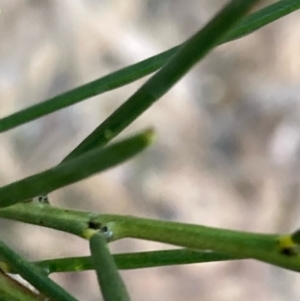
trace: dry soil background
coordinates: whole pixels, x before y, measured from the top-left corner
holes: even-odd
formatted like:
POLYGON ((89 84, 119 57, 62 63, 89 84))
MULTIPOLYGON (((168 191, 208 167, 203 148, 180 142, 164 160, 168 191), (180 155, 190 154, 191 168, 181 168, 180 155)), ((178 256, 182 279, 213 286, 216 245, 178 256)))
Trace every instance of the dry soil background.
MULTIPOLYGON (((285 232, 299 227, 300 99, 300 13, 294 13, 248 37, 219 47, 125 132, 131 133, 150 125, 155 127, 159 138, 155 146, 127 164, 51 194, 51 202, 56 205, 108 213, 129 214, 243 230, 266 232, 285 232)), ((186 39, 200 27, 227 1, 219 0, 150 0, 43 0, 0 0, 0 113, 1 117, 172 47, 186 39)), ((122 272, 133 300, 145 301, 168 300, 210 301, 249 300, 298 300, 300 279, 297 274, 252 261, 162 268, 122 272)), ((0 186, 55 165, 130 95, 141 85, 141 81, 94 98, 0 135, 0 186)), ((31 259, 89 254, 86 242, 56 231, 2 221, 0 236, 26 256, 31 259)), ((82 301, 99 300, 95 275, 90 272, 55 275, 53 277, 82 301)), ((112 249, 117 252, 156 249, 162 245, 131 240, 113 244, 112 249)))

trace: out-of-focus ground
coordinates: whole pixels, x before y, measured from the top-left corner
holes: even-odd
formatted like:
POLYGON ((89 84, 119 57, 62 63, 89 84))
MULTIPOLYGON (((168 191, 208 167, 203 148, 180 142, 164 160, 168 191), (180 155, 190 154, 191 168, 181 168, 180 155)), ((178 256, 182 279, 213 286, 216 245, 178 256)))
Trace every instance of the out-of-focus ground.
MULTIPOLYGON (((56 205, 106 213, 127 214, 173 220, 241 230, 264 232, 287 232, 299 226, 300 129, 300 13, 295 13, 245 38, 219 47, 157 103, 124 132, 132 133, 148 126, 154 126, 159 138, 155 146, 127 164, 50 194, 51 202, 56 205)), ((206 22, 227 1, 215 0, 164 1, 84 0, 0 0, 0 116, 4 116, 167 49, 185 40, 206 22)), ((139 270, 122 272, 133 300, 145 301, 166 300, 212 301, 243 300, 299 300, 300 278, 297 274, 254 261, 244 261, 139 270)), ((0 185, 4 185, 55 165, 142 84, 143 80, 123 88, 99 96, 0 135, 0 185)), ((28 258, 37 259, 88 254, 88 247, 85 241, 48 229, 1 221, 1 237, 28 258)), ((94 272, 53 275, 55 279, 82 301, 100 300, 94 272)), ((163 246, 154 243, 126 240, 111 245, 115 252, 157 249, 163 246)))

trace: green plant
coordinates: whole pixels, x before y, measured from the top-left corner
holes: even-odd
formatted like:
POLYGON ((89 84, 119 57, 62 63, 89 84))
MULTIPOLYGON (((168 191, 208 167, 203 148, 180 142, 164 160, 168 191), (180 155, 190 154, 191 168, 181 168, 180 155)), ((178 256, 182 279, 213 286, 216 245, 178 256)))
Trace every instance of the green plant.
POLYGON ((0 273, 0 300, 39 300, 47 297, 53 300, 76 300, 72 296, 54 282, 48 278, 49 273, 92 269, 96 270, 101 290, 105 300, 129 300, 128 294, 117 269, 131 269, 188 263, 252 258, 295 271, 300 271, 300 263, 298 255, 299 232, 287 235, 273 234, 255 234, 188 224, 113 215, 108 215, 58 208, 46 203, 23 202, 40 195, 46 195, 54 190, 80 180, 121 163, 136 155, 152 143, 154 136, 153 130, 145 130, 135 136, 107 145, 116 136, 164 94, 183 76, 212 49, 218 45, 244 36, 285 15, 300 8, 300 1, 283 0, 244 17, 243 17, 259 0, 233 0, 211 21, 191 38, 181 45, 156 56, 116 72, 90 83, 11 115, 0 120, 0 133, 93 96, 124 85, 160 69, 155 75, 151 78, 60 163, 53 168, 0 188, 0 217, 52 228, 70 233, 89 240, 90 244, 91 256, 87 257, 54 259, 31 263, 22 258, 5 244, 0 241, 0 255, 3 273, 0 273), (105 242, 128 237, 156 241, 171 244, 185 248, 174 250, 111 255, 105 242), (43 295, 33 294, 7 277, 7 272, 18 273, 31 284, 43 295))

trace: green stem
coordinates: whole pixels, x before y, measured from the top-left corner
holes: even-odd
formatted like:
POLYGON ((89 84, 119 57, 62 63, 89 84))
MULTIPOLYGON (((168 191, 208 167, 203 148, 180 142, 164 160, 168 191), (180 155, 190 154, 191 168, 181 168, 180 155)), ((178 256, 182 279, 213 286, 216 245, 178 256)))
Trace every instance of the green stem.
POLYGON ((196 225, 131 217, 112 215, 98 215, 94 213, 69 210, 57 208, 48 205, 32 204, 20 204, 9 207, 0 210, 0 217, 16 220, 60 230, 86 238, 89 229, 95 225, 99 225, 100 228, 107 227, 113 234, 113 240, 125 238, 135 238, 156 241, 188 248, 200 250, 209 250, 226 254, 236 257, 242 257, 255 259, 279 266, 288 269, 296 271, 300 271, 300 260, 298 254, 291 256, 283 252, 281 241, 282 236, 278 234, 264 234, 243 232, 196 225))
POLYGON ((235 40, 250 34, 251 33, 258 30, 266 25, 271 23, 299 9, 300 9, 300 0, 282 0, 265 7, 243 18, 243 20, 227 34, 225 36, 220 43, 226 43, 226 42, 235 40))
MULTIPOLYGON (((0 119, 0 133, 14 128, 23 124, 77 103, 86 99, 125 85, 152 73, 162 67, 175 53, 181 45, 175 47, 164 52, 132 65, 112 73, 101 78, 86 84, 42 102, 0 119)), ((220 44, 228 42, 242 37, 249 34, 270 23, 300 8, 300 4, 299 0, 282 0, 268 6, 243 18, 219 43, 220 44)))
POLYGON ((224 36, 259 0, 233 0, 227 5, 203 28, 183 44, 164 66, 140 88, 122 105, 116 110, 66 157, 63 161, 71 159, 78 156, 95 147, 103 146, 116 136, 152 105, 156 101, 160 98, 174 85, 198 62, 205 57, 208 52, 213 49, 224 36))
POLYGON ((119 273, 115 262, 114 261, 113 257, 110 253, 105 237, 97 232, 91 236, 90 241, 90 245, 91 255, 94 266, 96 270, 98 282, 104 299, 106 301, 131 301, 127 291, 122 279, 119 273))
POLYGON ((143 150, 151 144, 154 138, 154 134, 152 130, 147 130, 139 134, 119 142, 110 145, 103 149, 101 148, 96 148, 79 157, 42 172, 5 186, 0 188, 0 207, 4 207, 12 205, 24 200, 30 199, 38 195, 46 194, 54 190, 76 182, 94 174, 115 166, 131 158, 143 150))
POLYGON ((46 296, 58 301, 75 301, 77 300, 73 297, 62 288, 49 278, 47 276, 45 273, 33 264, 28 262, 1 241, 0 242, 0 256, 14 271, 20 275, 26 280, 34 287, 46 296))
POLYGON ((45 300, 45 297, 32 291, 1 271, 0 272, 0 301, 4 300, 5 301, 41 301, 45 300))
MULTIPOLYGON (((168 250, 119 254, 112 254, 118 268, 119 269, 124 270, 157 267, 174 265, 178 265, 200 263, 222 261, 229 260, 244 259, 246 258, 239 258, 221 253, 183 249, 177 249, 173 250, 168 250)), ((52 259, 35 262, 35 264, 49 274, 60 272, 76 272, 80 271, 93 270, 94 266, 91 256, 85 256, 83 257, 76 257, 52 259)))

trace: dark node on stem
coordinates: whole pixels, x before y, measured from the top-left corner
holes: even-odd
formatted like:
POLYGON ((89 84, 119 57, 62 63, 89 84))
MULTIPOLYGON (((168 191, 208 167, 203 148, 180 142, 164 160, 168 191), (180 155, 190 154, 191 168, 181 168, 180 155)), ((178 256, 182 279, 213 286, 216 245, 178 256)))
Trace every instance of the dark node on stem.
POLYGON ((104 233, 108 232, 108 227, 107 226, 103 226, 101 229, 102 232, 104 233))
POLYGON ((38 201, 41 203, 49 203, 48 196, 47 195, 43 195, 38 197, 38 201))
POLYGON ((47 195, 40 195, 32 199, 33 202, 36 202, 42 204, 49 204, 49 200, 47 195))
POLYGON ((284 248, 280 250, 280 253, 284 255, 289 256, 289 257, 297 255, 297 254, 294 248, 284 248))
POLYGON ((101 223, 93 220, 90 220, 88 224, 88 227, 91 229, 99 230, 99 229, 103 230, 101 229, 102 225, 101 223))
POLYGON ((113 237, 113 233, 111 229, 106 225, 104 225, 100 230, 107 239, 109 242, 113 237))

